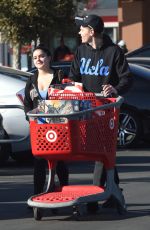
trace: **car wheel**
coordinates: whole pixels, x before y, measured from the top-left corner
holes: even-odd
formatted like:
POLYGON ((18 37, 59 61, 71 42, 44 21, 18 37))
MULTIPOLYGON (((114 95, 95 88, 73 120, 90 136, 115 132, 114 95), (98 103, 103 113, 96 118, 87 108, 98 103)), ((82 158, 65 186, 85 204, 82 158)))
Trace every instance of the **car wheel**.
POLYGON ((119 124, 118 135, 117 146, 123 148, 133 147, 137 144, 140 139, 140 138, 142 131, 142 125, 140 120, 137 114, 134 112, 127 110, 121 110, 119 118, 119 124))

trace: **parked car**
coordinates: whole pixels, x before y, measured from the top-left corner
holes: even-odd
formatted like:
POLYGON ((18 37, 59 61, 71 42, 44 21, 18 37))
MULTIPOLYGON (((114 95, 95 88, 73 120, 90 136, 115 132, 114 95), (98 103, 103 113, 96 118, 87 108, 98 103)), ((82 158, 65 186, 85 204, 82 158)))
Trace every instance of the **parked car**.
POLYGON ((150 68, 150 44, 143 46, 135 50, 131 51, 127 53, 126 54, 127 59, 129 63, 133 63, 144 66, 145 67, 150 68))
MULTIPOLYGON (((0 139, 3 140, 10 139, 14 140, 22 138, 26 136, 28 136, 26 140, 19 142, 11 143, 5 144, 7 143, 0 143, 0 162, 2 163, 7 160, 9 156, 17 160, 26 159, 31 156, 31 148, 29 138, 29 126, 28 122, 26 121, 24 111, 20 109, 12 109, 2 108, 3 109, 0 109, 1 120, 0 118, 1 124, 1 132, 0 139)), ((0 66, 0 105, 22 105, 22 104, 16 94, 18 91, 25 87, 26 82, 30 74, 22 71, 0 66)))
POLYGON ((149 101, 150 83, 150 69, 148 69, 139 65, 129 63, 130 67, 130 69, 133 75, 134 81, 133 87, 124 95, 124 102, 121 108, 120 119, 119 129, 118 136, 118 146, 123 147, 128 147, 135 146, 140 141, 146 139, 144 138, 148 139, 150 132, 150 105, 149 101))

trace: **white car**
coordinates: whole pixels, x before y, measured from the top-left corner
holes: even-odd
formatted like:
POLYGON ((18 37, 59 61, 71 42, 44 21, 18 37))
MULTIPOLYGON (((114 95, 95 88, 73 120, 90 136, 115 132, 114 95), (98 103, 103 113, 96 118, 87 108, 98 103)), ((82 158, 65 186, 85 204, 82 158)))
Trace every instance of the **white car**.
POLYGON ((29 73, 7 67, 0 66, 0 105, 5 107, 0 109, 0 123, 1 121, 0 130, 0 163, 1 163, 7 160, 9 156, 16 160, 23 160, 28 158, 32 156, 31 151, 29 132, 29 124, 26 120, 24 110, 20 108, 4 108, 8 105, 15 106, 19 106, 23 108, 23 105, 19 97, 16 93, 21 90, 25 88, 26 82, 31 73, 29 73), (7 139, 9 143, 3 143, 3 139, 7 139), (25 139, 23 138, 28 137, 25 139))

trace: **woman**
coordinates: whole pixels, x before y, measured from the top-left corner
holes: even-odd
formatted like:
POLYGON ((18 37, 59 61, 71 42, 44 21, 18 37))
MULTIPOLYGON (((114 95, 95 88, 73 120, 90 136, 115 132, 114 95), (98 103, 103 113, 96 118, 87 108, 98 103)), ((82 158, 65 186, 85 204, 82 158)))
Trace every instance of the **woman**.
MULTIPOLYGON (((51 84, 57 84, 61 83, 61 79, 62 75, 57 69, 57 71, 53 69, 50 65, 51 59, 51 54, 49 50, 45 47, 42 45, 38 45, 33 51, 33 60, 34 64, 37 69, 37 70, 34 75, 29 78, 26 85, 25 90, 25 94, 24 105, 25 113, 37 107, 38 105, 38 101, 44 99, 48 99, 48 88, 49 88, 51 84)), ((34 194, 38 194, 42 192, 43 192, 45 182, 46 178, 46 170, 47 162, 45 159, 39 158, 34 158, 34 194)), ((56 168, 56 172, 58 176, 60 183, 61 186, 69 184, 68 183, 68 170, 64 162, 62 161, 58 161, 56 168)))

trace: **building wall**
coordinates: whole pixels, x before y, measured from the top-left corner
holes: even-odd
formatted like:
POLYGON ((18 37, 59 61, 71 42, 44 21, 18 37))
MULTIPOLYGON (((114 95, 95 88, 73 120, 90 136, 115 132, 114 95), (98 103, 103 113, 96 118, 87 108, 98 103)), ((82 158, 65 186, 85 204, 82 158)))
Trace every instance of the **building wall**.
POLYGON ((120 41, 122 39, 126 42, 128 50, 133 50, 142 46, 148 43, 150 43, 150 32, 149 28, 150 24, 149 17, 150 1, 148 0, 134 0, 126 1, 120 0, 119 3, 118 13, 119 27, 119 37, 120 41))
POLYGON ((148 0, 144 0, 143 3, 143 33, 144 31, 143 36, 143 44, 147 44, 150 43, 150 1, 148 0))
POLYGON ((143 5, 142 1, 127 2, 123 1, 121 7, 120 6, 118 10, 119 28, 119 38, 124 40, 126 42, 128 50, 132 50, 137 48, 141 46, 143 43, 143 16, 142 18, 143 12, 143 5))

